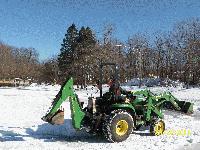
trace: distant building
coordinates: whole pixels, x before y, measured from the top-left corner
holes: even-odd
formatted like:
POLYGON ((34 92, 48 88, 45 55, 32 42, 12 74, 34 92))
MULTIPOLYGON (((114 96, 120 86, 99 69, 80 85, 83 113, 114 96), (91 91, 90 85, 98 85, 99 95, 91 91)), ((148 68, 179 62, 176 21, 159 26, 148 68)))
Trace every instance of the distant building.
POLYGON ((32 80, 30 79, 23 79, 19 78, 15 78, 13 79, 4 79, 0 80, 0 86, 2 87, 3 86, 7 86, 11 87, 16 86, 14 87, 21 86, 26 86, 30 85, 32 80))

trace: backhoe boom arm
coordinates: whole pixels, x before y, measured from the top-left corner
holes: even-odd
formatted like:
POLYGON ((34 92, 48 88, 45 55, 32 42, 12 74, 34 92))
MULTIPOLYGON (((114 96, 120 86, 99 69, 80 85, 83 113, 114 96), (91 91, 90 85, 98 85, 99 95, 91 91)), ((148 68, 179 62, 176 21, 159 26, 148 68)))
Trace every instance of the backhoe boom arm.
POLYGON ((54 100, 52 104, 50 111, 41 119, 52 124, 55 124, 54 120, 53 122, 53 118, 60 110, 61 112, 60 107, 64 101, 68 100, 69 98, 71 112, 72 122, 75 129, 80 129, 81 127, 81 123, 85 115, 85 113, 83 112, 78 100, 78 99, 73 90, 73 80, 71 77, 62 87, 58 95, 54 100))

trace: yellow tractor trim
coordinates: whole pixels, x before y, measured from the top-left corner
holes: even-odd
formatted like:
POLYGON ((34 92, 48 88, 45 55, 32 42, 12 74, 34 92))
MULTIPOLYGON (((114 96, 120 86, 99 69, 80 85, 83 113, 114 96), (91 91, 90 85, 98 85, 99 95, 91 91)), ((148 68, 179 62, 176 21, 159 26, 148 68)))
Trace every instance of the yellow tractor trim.
POLYGON ((127 121, 123 120, 121 120, 117 122, 116 129, 116 133, 120 136, 122 136, 126 134, 128 130, 128 125, 127 121))
POLYGON ((160 135, 163 134, 164 130, 165 130, 165 126, 163 122, 164 121, 158 121, 155 125, 154 130, 156 135, 160 135))

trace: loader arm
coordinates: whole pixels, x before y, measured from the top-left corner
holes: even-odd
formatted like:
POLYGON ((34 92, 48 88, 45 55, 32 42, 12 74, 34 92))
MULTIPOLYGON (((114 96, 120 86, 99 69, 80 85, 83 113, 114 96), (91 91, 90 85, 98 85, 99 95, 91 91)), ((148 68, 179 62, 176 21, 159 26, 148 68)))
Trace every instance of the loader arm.
MULTIPOLYGON (((76 129, 80 129, 81 127, 81 123, 85 115, 85 112, 83 112, 81 107, 79 103, 78 97, 76 95, 73 90, 73 80, 71 77, 62 87, 59 93, 57 99, 56 97, 52 103, 52 106, 45 116, 41 119, 52 124, 56 124, 55 123, 53 120, 54 117, 61 111, 60 108, 61 105, 64 101, 69 100, 70 104, 71 114, 73 127, 76 129)), ((63 113, 63 118, 64 116, 64 111, 63 113)))
POLYGON ((193 106, 194 104, 190 102, 185 101, 181 101, 179 100, 175 97, 169 92, 165 92, 159 96, 156 96, 156 98, 158 102, 156 105, 159 106, 159 105, 163 105, 163 107, 167 109, 171 109, 177 111, 183 112, 189 114, 193 113, 193 106))
MULTIPOLYGON (((160 95, 156 95, 150 91, 148 90, 141 90, 137 91, 132 91, 132 94, 137 95, 143 95, 148 100, 149 106, 154 106, 155 108, 159 108, 163 107, 167 109, 171 109, 177 111, 183 112, 189 114, 193 113, 193 106, 194 104, 190 102, 185 101, 181 101, 179 100, 175 97, 169 92, 165 92, 160 95), (149 104, 149 99, 151 99, 150 102, 149 104)), ((138 103, 138 100, 140 101, 140 99, 138 99, 137 100, 137 101, 133 102, 133 104, 137 104, 138 103)), ((147 116, 149 116, 148 114, 147 116)))
POLYGON ((155 105, 159 106, 163 104, 164 102, 168 102, 169 103, 173 106, 175 110, 180 111, 181 109, 178 104, 177 101, 179 100, 173 96, 170 92, 166 92, 160 95, 161 96, 156 96, 156 100, 159 102, 155 105))

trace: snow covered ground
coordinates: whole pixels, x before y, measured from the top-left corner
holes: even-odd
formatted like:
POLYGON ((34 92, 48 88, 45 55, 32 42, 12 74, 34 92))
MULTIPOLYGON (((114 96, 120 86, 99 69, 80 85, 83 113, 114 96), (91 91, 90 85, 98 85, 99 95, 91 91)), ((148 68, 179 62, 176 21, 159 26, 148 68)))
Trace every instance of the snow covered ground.
MULTIPOLYGON (((164 135, 160 136, 150 136, 147 129, 143 131, 138 131, 131 135, 126 141, 119 143, 109 143, 103 138, 90 135, 83 131, 75 131, 72 127, 70 117, 69 103, 65 102, 63 106, 65 109, 65 125, 54 126, 42 121, 41 118, 45 114, 49 107, 52 100, 59 90, 60 86, 50 86, 40 85, 42 86, 33 85, 29 87, 13 88, 0 87, 0 149, 67 149, 83 149, 92 150, 96 149, 100 150, 107 149, 132 149, 130 150, 143 149, 164 150, 175 149, 179 150, 184 149, 193 149, 200 150, 200 89, 198 88, 184 89, 180 87, 175 88, 159 87, 151 87, 150 89, 155 92, 161 92, 167 90, 171 91, 176 97, 182 100, 190 101, 194 103, 194 114, 190 115, 181 114, 181 113, 164 110, 165 120, 167 130, 172 129, 176 130, 181 129, 191 130, 191 135, 187 136, 164 135)), ((77 90, 76 92, 82 101, 86 101, 88 96, 95 92, 95 88, 92 93, 90 87, 86 90, 77 90)), ((123 87, 127 89, 131 87, 123 87)))

